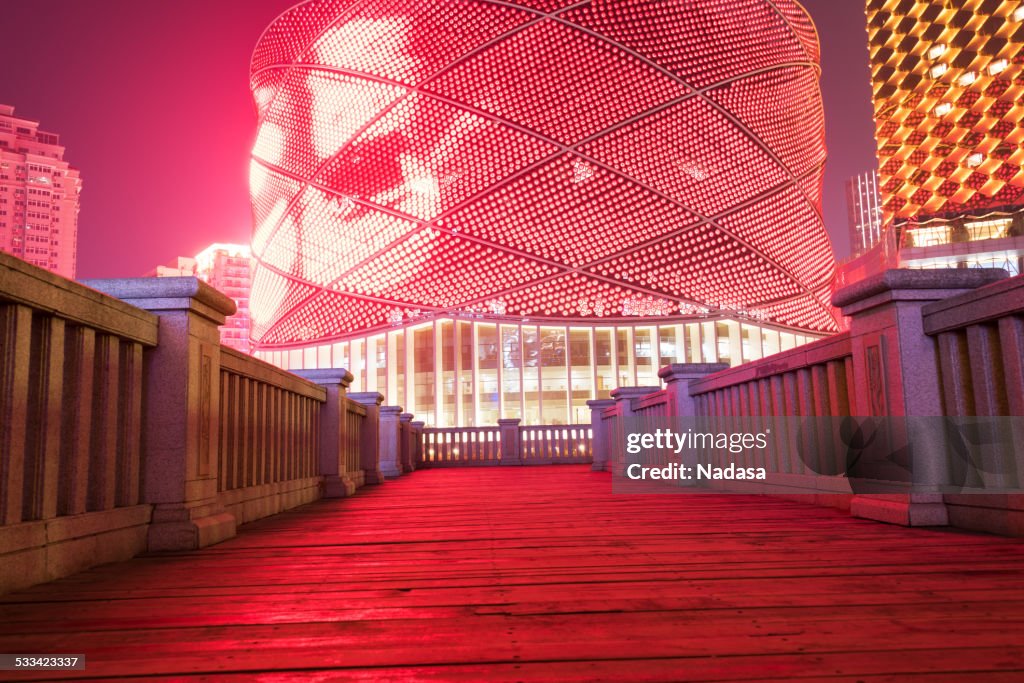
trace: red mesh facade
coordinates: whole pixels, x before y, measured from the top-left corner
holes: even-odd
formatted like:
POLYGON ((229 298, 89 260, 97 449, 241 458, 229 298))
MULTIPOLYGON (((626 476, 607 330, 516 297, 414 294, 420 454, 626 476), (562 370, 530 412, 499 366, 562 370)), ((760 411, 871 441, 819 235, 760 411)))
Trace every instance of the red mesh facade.
POLYGON ((807 15, 793 0, 705 0, 698 2, 523 0, 514 3, 482 0, 321 0, 302 3, 271 24, 254 52, 251 81, 260 121, 251 170, 254 229, 253 335, 261 347, 287 346, 385 328, 410 317, 471 311, 544 319, 609 321, 639 315, 683 317, 694 310, 756 310, 760 319, 821 333, 837 329, 827 299, 835 261, 819 214, 825 150, 816 32, 807 15))

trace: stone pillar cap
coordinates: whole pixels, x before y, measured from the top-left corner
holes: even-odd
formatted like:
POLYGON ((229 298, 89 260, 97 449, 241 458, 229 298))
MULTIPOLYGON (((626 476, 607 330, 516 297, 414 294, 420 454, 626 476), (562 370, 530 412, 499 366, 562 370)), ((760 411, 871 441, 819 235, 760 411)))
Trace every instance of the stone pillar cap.
POLYGON ((378 392, 355 392, 347 394, 347 397, 363 405, 379 405, 383 404, 384 396, 378 392))
POLYGON ((616 400, 621 399, 638 397, 657 392, 661 390, 661 386, 642 386, 640 387, 622 387, 614 389, 611 393, 612 398, 616 400))
MULTIPOLYGON (((143 309, 152 311, 169 310, 195 310, 213 319, 234 314, 237 309, 235 302, 230 298, 199 278, 192 276, 181 277, 147 278, 99 279, 82 280, 82 284, 143 309), (211 311, 216 315, 210 316, 211 311)), ((218 324, 224 323, 222 318, 218 324)))
POLYGON ((1010 276, 1004 269, 980 268, 966 269, 892 269, 847 286, 835 292, 832 297, 832 305, 844 309, 871 297, 888 292, 899 290, 971 290, 1006 278, 1010 276))
POLYGON ((617 402, 613 399, 594 399, 586 401, 586 405, 591 408, 600 408, 609 407, 615 404, 617 402))
POLYGON ((324 369, 294 370, 293 373, 317 384, 326 385, 341 384, 347 388, 355 378, 347 369, 341 368, 326 368, 324 369))
POLYGON ((730 365, 726 363, 679 363, 667 365, 661 368, 658 373, 659 377, 669 382, 682 379, 693 379, 729 369, 730 365))

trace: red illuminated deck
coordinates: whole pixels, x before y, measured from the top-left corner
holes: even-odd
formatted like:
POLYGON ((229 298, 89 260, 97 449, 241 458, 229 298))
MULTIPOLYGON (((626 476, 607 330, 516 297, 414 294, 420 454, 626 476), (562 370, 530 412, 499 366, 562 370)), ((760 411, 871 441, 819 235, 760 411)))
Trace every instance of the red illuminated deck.
POLYGON ((420 471, 346 500, 320 502, 251 525, 235 539, 202 551, 136 560, 104 567, 8 597, 0 605, 0 652, 87 653, 88 677, 231 674, 230 680, 253 680, 255 673, 273 672, 276 680, 645 680, 835 680, 1019 681, 1023 675, 1024 544, 1017 540, 948 531, 908 530, 850 518, 844 513, 772 499, 734 496, 613 496, 608 476, 574 466, 420 471))

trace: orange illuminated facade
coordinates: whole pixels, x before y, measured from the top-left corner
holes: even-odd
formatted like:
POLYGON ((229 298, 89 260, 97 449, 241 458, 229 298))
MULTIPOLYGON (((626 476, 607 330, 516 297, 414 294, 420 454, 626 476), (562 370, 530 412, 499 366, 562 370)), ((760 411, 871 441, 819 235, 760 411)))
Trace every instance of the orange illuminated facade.
POLYGON ((904 224, 958 216, 983 217, 994 212, 1007 216, 1024 208, 1024 71, 1024 3, 1002 0, 868 0, 867 12, 881 187, 886 221, 904 224))

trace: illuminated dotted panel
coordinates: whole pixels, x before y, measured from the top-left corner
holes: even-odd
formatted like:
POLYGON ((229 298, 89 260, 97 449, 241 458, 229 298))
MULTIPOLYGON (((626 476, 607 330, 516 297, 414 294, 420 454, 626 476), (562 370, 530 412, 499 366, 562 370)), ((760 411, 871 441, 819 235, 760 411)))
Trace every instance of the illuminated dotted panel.
POLYGON ((252 199, 254 229, 253 234, 253 248, 256 255, 261 256, 271 235, 284 217, 290 203, 302 187, 297 181, 280 175, 267 168, 254 158, 250 166, 250 186, 253 190, 252 199))
POLYGON ((472 0, 393 0, 389 2, 377 2, 358 7, 341 23, 327 30, 311 51, 310 62, 375 74, 415 86, 472 50, 502 35, 535 17, 533 13, 504 6, 484 5, 472 0))
POLYGON ((708 304, 715 304, 727 300, 750 304, 798 295, 802 289, 791 277, 712 226, 703 225, 651 246, 590 268, 595 273, 627 283, 632 283, 708 304))
POLYGON ((251 77, 251 86, 254 102, 261 116, 271 105, 280 88, 281 83, 287 77, 288 67, 274 67, 258 72, 251 77))
POLYGON ((327 285, 356 265, 380 252, 394 242, 414 232, 418 224, 385 215, 316 188, 309 187, 304 192, 291 213, 292 219, 282 223, 271 246, 262 254, 261 260, 279 269, 291 272, 302 279, 321 285, 327 285), (338 239, 337 224, 344 224, 344 238, 338 239))
POLYGON ((645 111, 658 104, 681 96, 688 92, 684 86, 640 61, 592 36, 551 20, 545 20, 521 31, 463 63, 429 84, 427 89, 499 116, 566 143, 573 143, 604 130, 613 124, 645 111))
POLYGON ((556 13, 560 10, 578 3, 578 0, 513 0, 511 1, 520 6, 537 10, 543 13, 556 13))
POLYGON ((408 97, 353 141, 327 165, 318 180, 339 192, 425 220, 433 219, 445 207, 452 207, 486 190, 508 176, 554 153, 556 147, 487 119, 419 94, 408 97))
POLYGON ((354 329, 369 329, 386 325, 392 306, 329 292, 322 292, 303 306, 285 317, 264 338, 266 344, 279 344, 298 341, 307 341, 327 337, 335 337, 354 329))
POLYGON ((787 23, 797 37, 812 63, 816 64, 820 62, 820 46, 813 22, 801 5, 793 0, 780 0, 774 3, 775 8, 783 15, 787 23))
POLYGON ((793 325, 807 329, 816 330, 824 330, 829 328, 833 323, 828 311, 832 310, 828 302, 831 290, 827 288, 808 296, 799 297, 792 300, 764 306, 763 310, 768 313, 771 318, 790 320, 793 325))
POLYGON ((842 315, 840 309, 832 306, 831 301, 834 291, 834 287, 832 283, 827 283, 814 290, 812 293, 814 299, 809 305, 808 310, 814 317, 814 322, 808 326, 812 329, 816 329, 821 330, 828 329, 834 319, 842 315))
POLYGON ((449 217, 445 222, 446 227, 571 266, 578 267, 694 223, 695 216, 675 204, 644 190, 623 177, 569 155, 561 155, 543 167, 533 170, 449 217), (630 225, 630 231, 609 229, 617 225, 630 225), (592 239, 599 232, 601 239, 592 239))
POLYGON ((794 325, 808 329, 820 329, 819 320, 823 320, 821 306, 813 296, 806 296, 787 302, 765 306, 763 310, 773 318, 783 318, 793 321, 794 325))
POLYGON ((475 299, 485 298, 493 292, 494 272, 506 273, 507 283, 514 286, 559 273, 560 269, 457 236, 445 234, 435 229, 426 228, 411 235, 378 258, 341 278, 335 285, 337 290, 403 300, 417 305, 445 308, 462 305, 475 299))
POLYGON ((358 78, 296 67, 292 71, 261 124, 254 151, 256 157, 296 175, 307 177, 312 174, 347 141, 374 118, 382 109, 407 93, 405 88, 378 83, 358 78))
MULTIPOLYGON (((277 269, 291 275, 286 288, 261 284, 251 303, 264 322, 256 337, 264 345, 286 345, 364 332, 437 312, 482 311, 574 318, 675 315, 684 300, 756 307, 786 300, 774 321, 824 332, 836 329, 830 306, 818 293, 831 283, 833 260, 819 217, 821 172, 798 180, 802 193, 785 188, 823 159, 822 116, 815 67, 817 44, 811 23, 792 0, 709 0, 699 3, 597 2, 560 13, 573 2, 525 2, 365 0, 330 22, 266 33, 272 45, 258 48, 251 81, 261 115, 252 176, 256 273, 277 269), (697 212, 730 224, 728 228, 700 227, 697 212), (683 78, 708 87, 706 94, 687 91, 683 78)), ((1003 157, 1000 169, 971 169, 993 180, 1020 169, 1015 160, 1003 157)), ((309 12, 328 5, 311 1, 309 12)))
POLYGON ((996 209, 1011 210, 1024 204, 1024 176, 1019 172, 1024 160, 1024 52, 1024 11, 1019 1, 967 0, 949 4, 940 0, 869 0, 867 10, 877 137, 884 211, 887 219, 926 219, 935 216, 983 212, 996 209))
POLYGON ((628 298, 637 298, 642 295, 627 287, 592 279, 576 272, 556 279, 540 283, 511 292, 505 297, 511 307, 525 315, 564 317, 582 316, 586 310, 586 315, 597 317, 615 316, 621 318, 623 302, 628 298))
POLYGON ((264 68, 293 62, 304 52, 312 41, 327 27, 338 20, 342 13, 349 7, 356 4, 357 0, 317 0, 313 2, 303 2, 286 11, 268 26, 256 45, 251 62, 251 72, 256 75, 264 68))
MULTIPOLYGON (((807 197, 812 198, 820 198, 822 190, 825 169, 822 167, 815 172, 799 180, 798 182, 807 197)), ((813 202, 812 206, 820 212, 821 206, 819 201, 813 202)), ((822 222, 822 228, 824 231, 824 225, 822 222)))
POLYGON ((264 338, 285 313, 293 309, 298 303, 314 293, 316 288, 289 280, 266 268, 261 268, 254 271, 251 288, 250 301, 259 301, 261 305, 254 307, 250 306, 251 322, 251 332, 255 338, 264 338))
POLYGON ((757 74, 710 91, 709 96, 734 114, 757 135, 794 175, 799 175, 825 162, 825 144, 824 114, 821 100, 816 93, 816 76, 811 70, 793 68, 757 74), (795 137, 792 132, 795 126, 804 133, 795 137))
MULTIPOLYGON (((701 87, 739 75, 787 62, 810 62, 818 57, 809 55, 792 28, 771 4, 762 0, 730 0, 652 3, 647 0, 624 0, 620 2, 595 2, 564 14, 565 18, 603 34, 659 64, 696 86, 701 87)), ((808 39, 809 22, 805 19, 800 25, 801 36, 808 39)), ((791 0, 784 0, 778 5, 787 5, 802 15, 791 0)))
POLYGON ((704 100, 689 99, 584 146, 583 153, 610 165, 662 192, 690 208, 706 215, 713 215, 763 192, 785 181, 788 176, 753 140, 704 100))
POLYGON ((800 282, 820 282, 831 275, 830 249, 822 234, 823 228, 820 220, 808 203, 799 186, 792 186, 786 190, 718 219, 718 224, 780 264, 800 282), (807 245, 806 250, 793 250, 793 243, 807 245))

